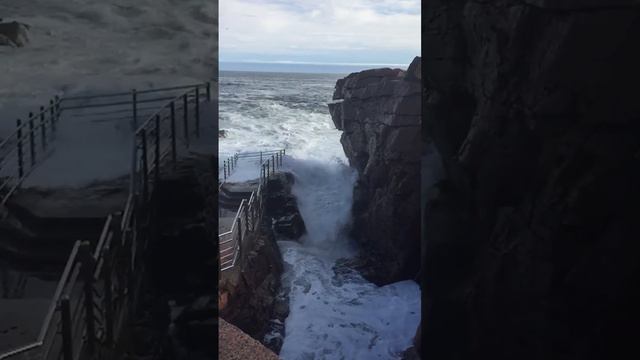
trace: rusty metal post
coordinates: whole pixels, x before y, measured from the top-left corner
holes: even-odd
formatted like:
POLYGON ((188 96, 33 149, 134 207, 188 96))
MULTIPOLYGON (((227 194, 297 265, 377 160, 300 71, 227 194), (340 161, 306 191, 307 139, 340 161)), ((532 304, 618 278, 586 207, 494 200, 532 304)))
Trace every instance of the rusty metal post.
POLYGON ((64 295, 60 301, 59 305, 61 312, 62 327, 62 331, 63 351, 63 360, 74 360, 73 356, 72 337, 72 324, 70 306, 70 301, 68 295, 64 295))
POLYGON ((79 251, 81 266, 81 271, 84 282, 83 286, 84 294, 84 305, 85 315, 86 335, 87 347, 90 354, 95 353, 96 337, 94 311, 94 293, 93 289, 94 279, 95 262, 90 250, 91 244, 87 241, 83 241, 80 246, 79 251))
POLYGON ((18 173, 20 180, 24 175, 24 162, 23 155, 22 132, 22 123, 20 119, 16 119, 17 133, 17 144, 18 166, 18 173))

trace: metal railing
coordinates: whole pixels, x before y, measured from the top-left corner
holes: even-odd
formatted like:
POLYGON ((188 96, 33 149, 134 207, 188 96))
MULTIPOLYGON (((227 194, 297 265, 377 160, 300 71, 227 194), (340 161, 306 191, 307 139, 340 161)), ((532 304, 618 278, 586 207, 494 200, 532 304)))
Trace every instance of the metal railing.
POLYGON ((30 113, 25 121, 21 119, 16 119, 16 129, 0 142, 0 206, 4 205, 26 177, 31 173, 38 164, 50 154, 51 144, 55 137, 57 125, 60 121, 61 109, 61 99, 57 97, 51 99, 47 107, 41 106, 39 111, 35 113, 30 113))
MULTIPOLYGON (((50 154, 54 144, 56 131, 64 112, 63 120, 80 117, 85 122, 123 121, 128 120, 135 132, 144 126, 150 128, 149 124, 157 114, 163 116, 163 121, 168 118, 169 106, 174 106, 174 121, 180 121, 184 139, 188 146, 190 129, 187 119, 190 113, 186 103, 195 104, 193 111, 195 118, 195 137, 199 136, 200 126, 199 102, 193 100, 205 98, 211 101, 211 90, 210 83, 136 91, 82 96, 56 97, 51 99, 47 107, 41 106, 39 112, 30 114, 24 122, 21 118, 16 120, 16 129, 0 142, 0 206, 4 205, 26 177, 50 154), (146 119, 143 124, 139 125, 139 119, 146 119), (163 104, 159 112, 158 104, 163 104)), ((172 134, 176 135, 175 124, 171 124, 172 134)))
POLYGON ((249 199, 243 199, 236 213, 229 231, 219 234, 220 270, 225 271, 234 267, 241 256, 241 252, 243 241, 248 234, 256 231, 262 218, 263 212, 263 191, 269 178, 276 173, 276 169, 283 165, 284 157, 286 153, 284 149, 272 151, 249 153, 239 153, 234 155, 235 159, 248 158, 259 158, 260 175, 258 188, 252 192, 249 199))
POLYGON ((221 184, 225 182, 235 169, 238 161, 238 153, 236 153, 225 160, 224 159, 222 168, 218 168, 218 177, 220 180, 222 174, 222 180, 221 184))
POLYGON ((38 358, 72 360, 92 357, 105 348, 112 348, 120 335, 127 319, 132 319, 134 306, 144 270, 140 257, 151 235, 150 221, 151 211, 150 198, 155 185, 160 177, 160 169, 166 154, 170 154, 174 165, 177 160, 176 139, 179 133, 176 129, 176 111, 181 111, 183 126, 182 139, 188 147, 190 131, 190 120, 194 120, 193 130, 197 138, 199 131, 199 121, 200 93, 203 88, 206 92, 206 99, 210 101, 210 84, 195 85, 174 98, 148 117, 136 130, 132 156, 129 195, 123 210, 109 215, 105 221, 101 235, 96 242, 76 241, 69 257, 37 339, 34 343, 0 354, 0 360, 17 358, 36 351, 38 358), (188 116, 193 110, 193 117, 188 116))
POLYGON ((177 94, 187 91, 194 88, 202 88, 203 94, 207 99, 211 99, 211 92, 210 85, 206 84, 196 84, 192 85, 179 86, 145 90, 139 90, 133 89, 128 92, 124 92, 105 94, 64 97, 61 110, 65 112, 68 118, 81 117, 85 121, 94 121, 98 122, 113 121, 120 121, 125 120, 129 121, 133 129, 137 129, 140 123, 140 119, 146 120, 157 111, 159 104, 163 105, 173 100, 177 94))

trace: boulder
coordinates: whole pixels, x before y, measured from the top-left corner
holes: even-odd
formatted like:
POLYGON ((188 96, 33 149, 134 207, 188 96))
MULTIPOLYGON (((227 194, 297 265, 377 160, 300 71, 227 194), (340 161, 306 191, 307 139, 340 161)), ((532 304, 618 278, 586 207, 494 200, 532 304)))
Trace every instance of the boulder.
POLYGON ((10 46, 17 47, 23 47, 29 43, 29 38, 28 33, 30 26, 26 24, 13 21, 11 22, 0 22, 0 45, 10 46))
POLYGON ((380 285, 396 281, 415 278, 420 266, 419 250, 420 244, 419 202, 421 110, 421 59, 417 56, 406 71, 398 69, 373 69, 351 74, 337 82, 332 103, 328 105, 336 129, 342 130, 341 142, 351 166, 358 170, 359 179, 354 188, 354 201, 352 211, 354 221, 352 235, 360 244, 364 253, 356 266, 366 278, 380 285))
POLYGON ((265 188, 265 217, 272 220, 273 228, 276 234, 292 240, 296 240, 306 233, 306 229, 304 221, 299 211, 296 198, 291 191, 291 187, 294 182, 294 176, 290 173, 279 173, 269 179, 265 188))

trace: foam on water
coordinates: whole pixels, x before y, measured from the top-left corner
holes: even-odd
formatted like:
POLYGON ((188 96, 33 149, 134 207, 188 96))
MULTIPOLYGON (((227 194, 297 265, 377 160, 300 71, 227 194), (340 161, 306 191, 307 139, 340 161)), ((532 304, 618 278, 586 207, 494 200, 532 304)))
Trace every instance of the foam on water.
MULTIPOLYGON (((340 76, 297 74, 220 73, 220 128, 227 131, 227 137, 220 139, 221 158, 234 152, 267 150, 287 148, 284 169, 294 174, 295 182, 292 189, 308 232, 302 237, 301 242, 278 241, 285 265, 282 284, 290 302, 290 312, 285 322, 285 336, 279 357, 286 360, 313 359, 397 359, 402 351, 409 347, 420 320, 420 289, 416 282, 406 281, 379 287, 367 281, 354 271, 346 268, 334 268, 338 259, 356 255, 356 250, 348 236, 353 188, 357 175, 348 165, 340 142, 340 132, 336 130, 329 115, 326 104, 331 98, 335 82, 340 76)), ((245 180, 259 173, 244 162, 233 176, 245 180)), ((278 334, 268 334, 268 338, 278 334)))
POLYGON ((237 152, 268 150, 283 148, 287 149, 287 154, 304 159, 327 159, 338 158, 346 161, 342 148, 338 141, 340 134, 329 117, 326 103, 330 102, 335 82, 342 75, 258 73, 220 72, 220 129, 226 130, 226 137, 220 140, 220 159, 237 152))

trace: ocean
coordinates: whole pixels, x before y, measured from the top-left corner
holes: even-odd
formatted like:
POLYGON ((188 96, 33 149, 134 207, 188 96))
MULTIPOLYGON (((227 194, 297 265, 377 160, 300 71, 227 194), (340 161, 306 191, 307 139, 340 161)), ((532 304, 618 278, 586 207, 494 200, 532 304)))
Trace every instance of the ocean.
MULTIPOLYGON (((307 228, 307 234, 298 242, 279 240, 278 244, 285 263, 285 271, 282 278, 283 289, 289 296, 290 312, 285 322, 284 337, 280 357, 286 360, 313 359, 398 359, 402 351, 409 347, 420 320, 420 289, 414 281, 404 281, 379 287, 367 281, 353 271, 336 273, 333 268, 337 260, 354 256, 358 252, 347 233, 351 218, 352 192, 358 174, 349 165, 340 142, 341 131, 336 130, 329 114, 327 104, 331 99, 336 81, 347 74, 262 73, 252 72, 220 72, 219 100, 220 128, 227 136, 219 139, 220 160, 237 152, 286 149, 285 170, 293 173, 296 179, 292 190, 297 199, 299 208, 307 228)), ((276 333, 266 336, 282 336, 276 333)))

